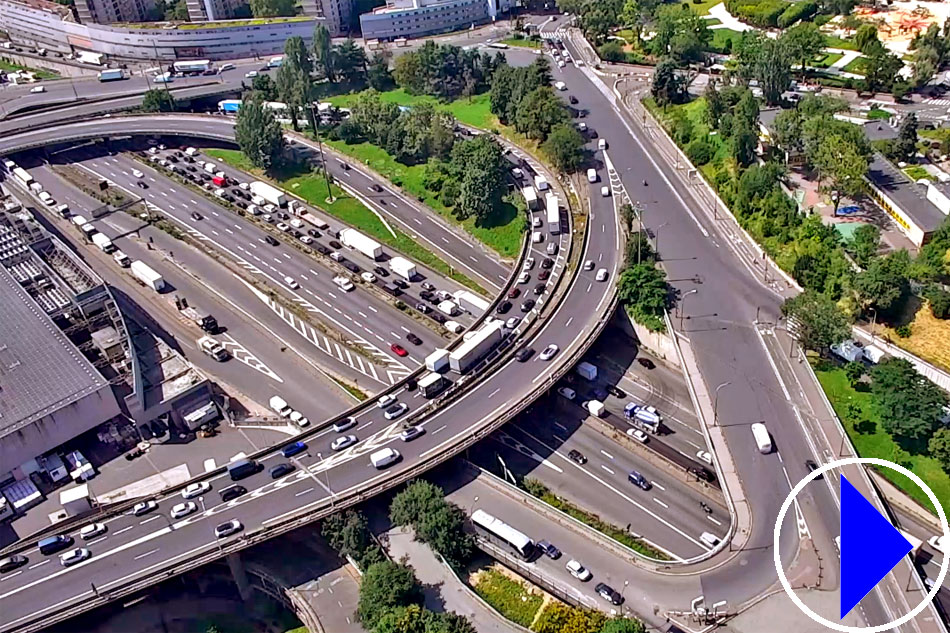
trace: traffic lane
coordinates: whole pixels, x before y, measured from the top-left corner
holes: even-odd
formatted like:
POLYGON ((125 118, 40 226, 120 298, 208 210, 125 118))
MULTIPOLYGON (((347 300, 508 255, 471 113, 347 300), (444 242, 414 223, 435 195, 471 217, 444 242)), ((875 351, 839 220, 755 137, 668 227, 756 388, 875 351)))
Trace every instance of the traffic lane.
POLYGON ((703 532, 710 532, 721 538, 728 528, 728 511, 718 504, 712 514, 707 515, 699 504, 708 500, 670 477, 668 473, 635 456, 619 445, 586 426, 555 418, 544 423, 572 429, 568 432, 547 429, 541 421, 528 416, 522 420, 506 426, 494 439, 520 458, 522 467, 530 467, 542 481, 551 482, 554 492, 567 494, 581 507, 596 514, 622 529, 629 525, 628 530, 679 559, 691 558, 710 550, 698 539, 703 532), (651 490, 644 491, 627 480, 627 475, 636 470, 651 483, 651 490), (580 465, 570 460, 567 453, 575 449, 587 458, 587 464, 580 465), (538 467, 537 457, 547 461, 538 467))
MULTIPOLYGON (((394 327, 416 325, 421 337, 423 328, 387 303, 364 292, 345 293, 331 281, 336 274, 328 268, 315 272, 314 267, 322 267, 320 262, 290 248, 272 247, 263 240, 266 233, 255 225, 225 210, 202 196, 174 183, 144 164, 137 164, 121 157, 90 159, 81 161, 97 173, 116 182, 133 194, 137 193, 189 229, 202 234, 206 239, 248 263, 288 294, 295 295, 295 300, 305 308, 330 320, 335 328, 360 339, 368 341, 380 355, 387 358, 397 366, 405 367, 405 361, 398 358, 389 347, 394 327), (289 276, 301 286, 302 291, 321 304, 321 308, 290 288, 284 278, 289 276), (137 179, 131 169, 137 169, 146 175, 150 188, 143 190, 136 188, 137 179), (354 319, 353 315, 361 313, 363 308, 368 308, 369 313, 354 319), (190 214, 195 211, 201 214, 202 220, 195 220, 190 214), (250 258, 256 259, 261 266, 254 266, 250 258), (268 274, 263 268, 271 269, 268 274)), ((429 344, 438 339, 428 332, 429 344)))
MULTIPOLYGON (((223 331, 215 336, 233 354, 230 362, 218 363, 196 348, 196 339, 205 334, 194 325, 183 326, 183 318, 174 307, 171 294, 155 295, 134 281, 106 255, 107 264, 93 266, 112 285, 121 289, 159 324, 174 334, 185 357, 211 375, 218 377, 259 403, 266 404, 277 389, 292 403, 306 402, 301 411, 312 419, 323 419, 353 405, 353 399, 322 372, 293 352, 281 352, 279 343, 270 338, 270 331, 254 313, 265 312, 260 301, 242 300, 248 295, 220 265, 189 248, 182 249, 180 243, 163 232, 148 226, 125 214, 116 213, 92 222, 131 258, 145 261, 161 272, 180 296, 216 315, 223 331), (159 249, 178 248, 178 262, 201 275, 201 281, 194 279, 144 244, 150 238, 159 249), (150 306, 157 301, 165 305, 166 310, 153 310, 150 306), (145 235, 141 240, 135 235, 137 230, 145 235)), ((66 201, 74 213, 81 214, 102 204, 67 183, 45 165, 32 168, 32 173, 56 199, 66 201)), ((56 223, 68 241, 76 245, 81 257, 83 248, 96 248, 91 245, 78 246, 84 242, 64 220, 56 223)), ((367 380, 363 374, 355 374, 350 366, 335 361, 331 371, 355 380, 367 380)))

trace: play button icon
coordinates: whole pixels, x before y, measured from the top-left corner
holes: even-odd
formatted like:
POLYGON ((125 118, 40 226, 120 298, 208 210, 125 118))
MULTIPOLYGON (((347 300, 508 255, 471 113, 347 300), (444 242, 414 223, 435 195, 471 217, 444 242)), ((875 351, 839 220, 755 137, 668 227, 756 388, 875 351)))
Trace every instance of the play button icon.
POLYGON ((840 619, 844 618, 891 570, 912 549, 912 545, 842 474, 840 478, 841 492, 840 521, 841 534, 840 545, 840 573, 841 579, 840 602, 840 619))

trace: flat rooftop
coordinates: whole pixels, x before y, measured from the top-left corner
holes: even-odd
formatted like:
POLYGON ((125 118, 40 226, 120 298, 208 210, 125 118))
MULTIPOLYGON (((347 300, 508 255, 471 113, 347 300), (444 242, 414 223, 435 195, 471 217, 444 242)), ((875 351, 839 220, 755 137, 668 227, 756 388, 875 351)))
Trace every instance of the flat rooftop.
POLYGON ((88 395, 108 384, 92 364, 87 360, 20 285, 5 267, 0 266, 0 436, 5 435, 88 395))
POLYGON ((869 166, 867 178, 896 202, 903 212, 907 214, 924 233, 935 231, 947 217, 931 202, 926 197, 926 188, 913 182, 902 172, 879 153, 875 152, 869 166))

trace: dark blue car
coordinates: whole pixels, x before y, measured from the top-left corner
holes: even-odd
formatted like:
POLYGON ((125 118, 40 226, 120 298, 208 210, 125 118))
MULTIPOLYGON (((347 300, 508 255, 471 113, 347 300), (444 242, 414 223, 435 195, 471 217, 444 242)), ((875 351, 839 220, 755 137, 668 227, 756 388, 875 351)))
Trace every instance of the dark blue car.
POLYGON ((307 450, 307 444, 301 441, 300 441, 284 446, 281 450, 282 455, 286 458, 288 458, 303 452, 307 450))

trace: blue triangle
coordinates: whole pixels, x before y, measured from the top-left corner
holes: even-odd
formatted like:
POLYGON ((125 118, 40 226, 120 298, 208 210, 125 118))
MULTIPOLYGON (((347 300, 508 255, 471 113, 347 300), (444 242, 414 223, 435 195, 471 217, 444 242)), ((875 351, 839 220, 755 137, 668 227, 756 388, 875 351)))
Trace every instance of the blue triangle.
POLYGON ((864 497, 841 475, 841 504, 840 521, 841 533, 840 546, 841 550, 840 565, 841 586, 840 595, 840 619, 844 618, 890 571, 912 548, 911 543, 864 497))

